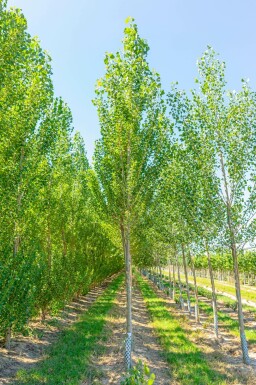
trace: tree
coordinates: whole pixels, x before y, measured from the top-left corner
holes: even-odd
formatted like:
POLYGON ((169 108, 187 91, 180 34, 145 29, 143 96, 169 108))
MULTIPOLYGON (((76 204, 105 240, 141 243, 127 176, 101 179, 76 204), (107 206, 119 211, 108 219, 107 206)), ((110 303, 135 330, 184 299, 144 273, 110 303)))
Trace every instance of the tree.
POLYGON ((128 24, 124 31, 123 51, 115 54, 107 54, 105 58, 106 70, 105 77, 97 81, 96 97, 93 103, 97 106, 101 129, 101 138, 96 144, 94 159, 96 172, 106 214, 117 225, 120 230, 125 259, 126 271, 127 322, 126 355, 127 367, 131 367, 132 315, 132 272, 131 239, 134 235, 133 229, 138 218, 148 206, 153 196, 166 149, 166 125, 165 108, 159 75, 150 69, 146 59, 149 48, 148 44, 139 36, 137 26, 133 23, 133 19, 128 18, 128 24))
POLYGON ((208 266, 211 279, 212 293, 212 299, 214 318, 214 328, 216 337, 218 337, 218 324, 217 303, 214 280, 209 248, 209 242, 215 240, 223 226, 223 205, 219 196, 219 189, 218 180, 215 174, 215 162, 205 142, 205 138, 198 125, 198 120, 193 103, 184 92, 179 91, 174 86, 168 97, 171 115, 179 132, 180 147, 175 156, 177 165, 171 175, 176 175, 175 182, 170 187, 174 192, 173 197, 179 197, 174 205, 177 208, 183 224, 183 229, 187 226, 187 234, 184 234, 183 242, 189 242, 197 243, 207 254, 208 266))
POLYGON ((0 157, 0 334, 5 340, 6 349, 10 347, 12 332, 22 332, 30 319, 41 312, 43 318, 53 309, 58 310, 75 296, 86 293, 92 285, 100 282, 106 277, 120 270, 122 259, 116 235, 95 213, 91 203, 92 199, 88 185, 89 166, 83 142, 78 133, 73 136, 72 117, 71 111, 61 98, 54 99, 53 94, 50 59, 47 53, 43 51, 37 38, 33 38, 28 34, 26 20, 20 10, 6 8, 6 2, 0 1, 0 157))
POLYGON ((241 344, 244 363, 249 363, 247 342, 245 338, 238 266, 238 249, 249 241, 253 233, 249 230, 254 227, 255 217, 255 199, 256 195, 255 184, 256 177, 255 158, 255 130, 256 124, 255 94, 251 90, 246 82, 242 81, 242 88, 240 92, 226 92, 225 69, 225 63, 219 60, 213 49, 209 47, 198 63, 199 75, 199 93, 194 92, 192 97, 193 103, 194 121, 208 153, 208 165, 210 161, 214 166, 215 177, 218 183, 219 196, 225 208, 227 242, 230 248, 232 255, 238 307, 238 314, 241 344))
POLYGON ((32 146, 38 123, 42 117, 52 99, 52 89, 50 60, 47 54, 43 52, 37 40, 29 35, 26 29, 26 20, 19 10, 7 11, 5 2, 1 2, 0 17, 0 50, 1 72, 0 80, 1 84, 0 99, 1 108, 0 115, 0 193, 1 205, 0 226, 2 230, 0 238, 1 248, 0 252, 4 267, 2 280, 4 294, 2 300, 4 319, 2 326, 5 331, 6 347, 10 345, 11 328, 28 317, 29 309, 26 302, 30 286, 30 279, 28 266, 32 264, 33 256, 26 260, 21 250, 24 232, 26 226, 25 209, 28 196, 27 191, 27 183, 31 176, 30 159, 33 150, 32 146))

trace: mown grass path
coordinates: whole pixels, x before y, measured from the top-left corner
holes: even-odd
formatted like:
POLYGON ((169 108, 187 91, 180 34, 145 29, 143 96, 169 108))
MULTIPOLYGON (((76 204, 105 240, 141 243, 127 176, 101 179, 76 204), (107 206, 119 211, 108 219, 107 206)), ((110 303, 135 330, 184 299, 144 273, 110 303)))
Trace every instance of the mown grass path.
POLYGON ((111 282, 107 288, 95 301, 88 310, 80 317, 79 321, 75 322, 72 327, 65 330, 55 344, 49 349, 47 357, 33 369, 29 371, 20 371, 17 376, 17 380, 12 384, 21 385, 38 385, 42 384, 53 385, 79 385, 89 368, 89 358, 96 348, 99 339, 102 333, 106 320, 107 314, 112 306, 118 290, 124 279, 123 275, 120 275, 111 282))
MULTIPOLYGON (((103 332, 106 337, 101 343, 102 348, 100 354, 97 353, 92 357, 91 364, 94 375, 93 379, 88 376, 80 385, 103 384, 120 385, 121 380, 125 375, 124 348, 124 341, 126 333, 126 321, 125 317, 126 301, 126 294, 124 286, 119 292, 115 300, 115 304, 108 314, 108 319, 103 332)), ((144 362, 156 376, 154 385, 174 385, 171 379, 170 369, 168 364, 164 357, 163 350, 154 331, 149 313, 143 300, 142 296, 135 280, 134 279, 133 292, 133 302, 132 306, 133 314, 133 342, 132 359, 134 366, 140 359, 144 362)))
POLYGON ((154 290, 150 286, 142 277, 137 276, 138 282, 140 288, 147 307, 152 317, 154 328, 159 338, 172 372, 173 379, 173 383, 183 385, 223 385, 228 383, 226 377, 221 373, 219 373, 217 368, 213 369, 200 350, 195 344, 190 341, 186 332, 182 327, 179 321, 166 305, 163 299, 158 297, 154 290))
MULTIPOLYGON (((218 314, 218 318, 221 326, 223 327, 236 337, 239 337, 239 323, 237 319, 235 319, 225 312, 219 309, 218 314)), ((245 325, 245 331, 247 339, 249 344, 255 344, 256 342, 256 329, 254 329, 246 324, 245 325)), ((199 308, 207 315, 212 317, 213 312, 211 304, 207 303, 207 301, 201 300, 199 300, 199 308)), ((196 302, 194 296, 191 296, 192 303, 196 302)))
MULTIPOLYGON (((213 329, 209 324, 213 324, 213 318, 212 307, 210 302, 211 294, 207 291, 199 287, 199 293, 203 291, 203 297, 199 295, 199 305, 201 309, 201 324, 196 323, 194 317, 194 306, 192 306, 192 313, 190 317, 187 311, 184 312, 178 309, 176 304, 174 314, 179 317, 185 317, 187 320, 183 326, 187 333, 190 328, 193 334, 189 334, 192 338, 193 342, 206 354, 207 359, 215 361, 214 365, 219 368, 222 368, 221 372, 229 373, 229 378, 233 378, 239 380, 235 384, 255 385, 256 372, 255 371, 256 366, 255 331, 255 309, 247 307, 246 320, 246 333, 250 347, 250 353, 251 365, 247 366, 242 363, 240 341, 238 337, 239 333, 237 317, 236 313, 229 307, 235 303, 225 296, 217 295, 220 299, 219 306, 219 325, 221 332, 221 336, 220 340, 216 340, 213 329)), ((154 288, 162 298, 169 299, 169 293, 166 297, 166 292, 154 288)), ((169 281, 164 281, 167 290, 169 288, 169 281)), ((194 297, 191 292, 192 305, 194 302, 194 297)), ((184 292, 183 297, 186 302, 186 295, 184 292)))
MULTIPOLYGON (((220 306, 218 313, 218 317, 220 326, 224 328, 232 334, 237 337, 239 337, 239 323, 237 317, 237 315, 234 311, 232 316, 227 312, 228 308, 231 302, 230 298, 223 295, 217 295, 217 299, 220 306), (226 305, 227 309, 224 309, 226 305)), ((208 299, 212 296, 210 294, 206 296, 204 301, 204 295, 206 295, 205 290, 202 290, 200 284, 199 285, 198 290, 200 295, 199 306, 202 311, 209 316, 213 316, 212 306, 208 299)), ((247 339, 250 344, 256 344, 256 328, 247 323, 247 318, 245 318, 245 330, 247 339)), ((248 306, 244 306, 244 310, 248 311, 251 318, 256 316, 256 309, 248 306)), ((191 293, 191 300, 193 304, 195 300, 193 293, 191 293)), ((164 280, 164 284, 169 288, 169 282, 164 280)), ((190 283, 190 287, 194 288, 194 285, 190 283)), ((182 284, 185 285, 185 281, 183 279, 182 284)), ((184 299, 186 302, 186 296, 184 293, 184 299)))

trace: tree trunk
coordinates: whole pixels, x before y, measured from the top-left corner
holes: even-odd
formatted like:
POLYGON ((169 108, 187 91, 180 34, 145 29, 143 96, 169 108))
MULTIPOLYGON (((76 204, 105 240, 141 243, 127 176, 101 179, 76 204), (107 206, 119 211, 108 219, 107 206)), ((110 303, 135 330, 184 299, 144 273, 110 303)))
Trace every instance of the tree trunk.
POLYGON ((177 266, 178 280, 179 286, 180 298, 179 296, 180 301, 180 305, 182 310, 184 310, 184 302, 182 294, 182 286, 180 276, 180 271, 178 261, 177 252, 176 254, 176 260, 177 266))
POLYGON ((194 283, 195 301, 195 319, 198 324, 200 322, 199 309, 198 293, 198 289, 197 284, 195 270, 194 263, 191 256, 190 261, 191 259, 191 264, 193 277, 194 283))
POLYGON ((129 226, 125 229, 121 225, 121 229, 124 251, 125 261, 126 283, 126 298, 127 302, 126 309, 126 331, 127 333, 125 345, 125 358, 127 369, 128 371, 132 365, 132 358, 131 354, 132 350, 132 263, 130 251, 130 235, 129 226))
POLYGON ((250 362, 248 350, 248 346, 245 334, 244 325, 244 320, 242 308, 242 303, 240 287, 240 281, 238 265, 238 260, 236 244, 235 237, 235 231, 232 219, 232 210, 230 198, 228 188, 228 184, 227 180, 225 167, 222 153, 220 151, 220 158, 222 173, 224 181, 225 192, 226 196, 227 221, 230 235, 230 239, 231 247, 233 262, 233 266, 235 282, 237 303, 239 326, 241 345, 243 356, 243 362, 248 365, 250 362))
POLYGON ((238 262, 236 245, 233 241, 231 245, 232 249, 232 253, 234 268, 235 285, 236 289, 237 306, 239 323, 239 327, 241 344, 243 355, 243 360, 246 365, 250 364, 247 341, 246 339, 244 327, 244 320, 242 308, 242 303, 240 287, 240 280, 238 266, 238 262))
POLYGON ((171 275, 171 271, 170 258, 168 261, 169 278, 169 294, 172 299, 172 286, 171 275))
POLYGON ((190 296, 189 285, 187 271, 186 260, 184 246, 182 243, 182 253, 183 261, 184 271, 186 283, 187 299, 187 304, 189 313, 191 316, 191 307, 190 296))
POLYGON ((159 286, 160 290, 163 290, 164 285, 163 284, 162 270, 160 260, 159 262, 159 276, 160 274, 159 286))
POLYGON ((46 317, 47 311, 46 307, 45 307, 41 309, 41 321, 45 321, 46 317))
POLYGON ((173 293, 172 299, 175 300, 176 285, 175 274, 175 262, 173 262, 173 291, 172 295, 173 293))
POLYGON ((216 293, 215 288, 215 284, 213 274, 212 266, 210 257, 208 245, 207 240, 206 243, 206 250, 208 263, 210 278, 211 281, 212 297, 213 312, 214 318, 214 330, 216 338, 218 338, 218 321, 217 306, 216 293))

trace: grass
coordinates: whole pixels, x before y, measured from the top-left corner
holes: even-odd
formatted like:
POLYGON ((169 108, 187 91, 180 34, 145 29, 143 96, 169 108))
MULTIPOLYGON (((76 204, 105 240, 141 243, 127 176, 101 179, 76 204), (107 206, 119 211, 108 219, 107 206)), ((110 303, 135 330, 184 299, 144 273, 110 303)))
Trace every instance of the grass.
MULTIPOLYGON (((239 336, 239 321, 234 319, 224 312, 220 311, 218 311, 218 318, 220 325, 221 326, 225 328, 232 334, 236 336, 239 336)), ((245 325, 245 333, 249 344, 255 344, 256 342, 256 330, 250 329, 245 325)), ((211 316, 212 316, 212 306, 204 302, 199 300, 199 307, 206 315, 211 316)), ((192 302, 196 301, 195 300, 193 296, 191 298, 191 302, 192 302)))
POLYGON ((124 279, 123 274, 113 280, 107 288, 81 317, 78 322, 74 323, 72 327, 65 330, 61 335, 58 341, 49 349, 47 358, 39 363, 34 369, 27 371, 22 370, 18 372, 17 379, 13 384, 20 385, 38 385, 42 384, 53 385, 76 385, 80 384, 82 379, 87 375, 90 370, 90 356, 94 353, 97 348, 97 343, 101 337, 106 320, 107 314, 112 307, 117 291, 124 279))
MULTIPOLYGON (((232 334, 239 337, 239 324, 238 320, 234 319, 224 312, 222 311, 218 311, 218 319, 221 326, 225 328, 232 334)), ((247 339, 249 344, 256 344, 256 330, 248 328, 245 324, 245 331, 247 339)), ((210 317, 213 317, 212 306, 204 302, 199 300, 199 307, 204 313, 210 317)), ((225 306, 233 308, 235 307, 236 301, 222 295, 217 295, 217 299, 221 301, 225 306)), ((212 298, 211 292, 210 292, 203 288, 198 287, 198 294, 210 299, 212 298)), ((251 312, 256 318, 256 308, 248 306, 243 306, 243 308, 251 312)), ((191 302, 195 302, 195 297, 191 294, 190 298, 191 302)), ((169 282, 165 282, 165 286, 169 287, 169 282)), ((190 288, 193 289, 194 285, 190 284, 190 288)), ((186 300, 186 296, 184 293, 184 300, 186 300)))
POLYGON ((171 367, 173 377, 182 385, 222 385, 226 384, 226 377, 217 371, 212 369, 209 363, 197 346, 190 341, 187 335, 188 333, 184 330, 175 316, 167 309, 163 299, 159 298, 146 281, 137 275, 137 280, 147 307, 152 317, 152 324, 158 336, 166 356, 166 358, 171 367))

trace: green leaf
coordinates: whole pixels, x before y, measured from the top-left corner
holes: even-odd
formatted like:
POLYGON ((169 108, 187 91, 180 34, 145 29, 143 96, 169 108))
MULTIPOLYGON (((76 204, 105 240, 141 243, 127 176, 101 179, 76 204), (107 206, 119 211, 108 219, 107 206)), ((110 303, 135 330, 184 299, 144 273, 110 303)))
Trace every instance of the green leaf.
POLYGON ((125 24, 128 24, 132 22, 133 21, 135 20, 130 16, 128 16, 125 20, 125 24))

